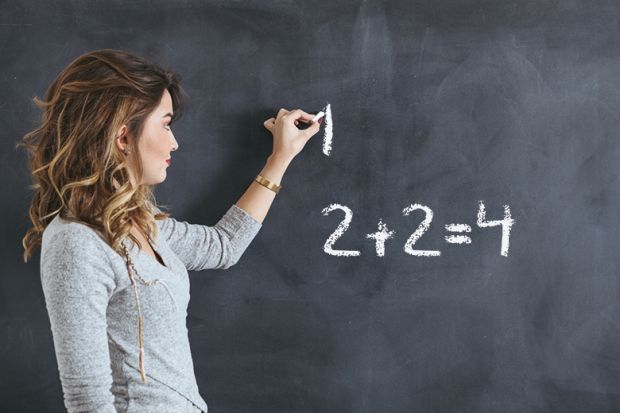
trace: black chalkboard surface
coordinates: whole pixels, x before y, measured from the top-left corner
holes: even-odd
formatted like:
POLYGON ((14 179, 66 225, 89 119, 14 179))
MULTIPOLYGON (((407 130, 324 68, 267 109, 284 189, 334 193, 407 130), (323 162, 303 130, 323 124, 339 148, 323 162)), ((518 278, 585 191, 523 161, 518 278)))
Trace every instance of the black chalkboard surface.
POLYGON ((40 118, 30 98, 42 95, 54 76, 76 56, 99 47, 120 48, 146 55, 180 72, 191 104, 174 131, 180 146, 166 181, 157 188, 157 201, 170 206, 174 218, 212 226, 245 190, 270 154, 272 137, 261 124, 281 107, 315 112, 329 107, 329 118, 289 168, 261 230, 237 265, 227 270, 191 273, 191 298, 187 322, 199 387, 212 412, 620 412, 620 285, 619 281, 620 141, 620 10, 614 1, 496 1, 472 0, 271 2, 142 0, 133 2, 15 2, 2 4, 2 159, 5 229, 0 297, 0 412, 63 412, 62 393, 35 259, 24 266, 20 241, 28 225, 29 179, 24 156, 13 156, 14 142, 40 118))

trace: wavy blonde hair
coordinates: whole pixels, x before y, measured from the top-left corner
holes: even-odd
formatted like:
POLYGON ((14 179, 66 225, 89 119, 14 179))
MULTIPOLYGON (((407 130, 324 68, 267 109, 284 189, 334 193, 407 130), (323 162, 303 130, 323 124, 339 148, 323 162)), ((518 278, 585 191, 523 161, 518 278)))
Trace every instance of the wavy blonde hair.
POLYGON ((65 219, 83 223, 101 233, 110 246, 120 254, 122 250, 121 242, 127 235, 140 246, 139 242, 130 232, 132 221, 152 241, 151 232, 157 239, 157 226, 155 221, 167 218, 170 214, 159 209, 154 198, 153 185, 131 185, 129 168, 139 183, 142 178, 143 168, 137 149, 147 116, 157 107, 166 88, 171 95, 174 115, 173 122, 180 117, 187 98, 179 83, 181 79, 179 75, 139 56, 125 51, 110 49, 102 49, 86 53, 78 57, 62 70, 49 87, 43 101, 34 96, 35 105, 43 110, 41 123, 37 128, 25 134, 17 144, 27 149, 30 169, 34 183, 28 187, 34 191, 28 214, 32 224, 22 240, 24 251, 23 258, 25 263, 41 243, 42 233, 51 220, 58 214, 65 219), (129 156, 123 154, 114 143, 117 133, 123 124, 127 124, 127 133, 130 144, 134 149, 129 156))

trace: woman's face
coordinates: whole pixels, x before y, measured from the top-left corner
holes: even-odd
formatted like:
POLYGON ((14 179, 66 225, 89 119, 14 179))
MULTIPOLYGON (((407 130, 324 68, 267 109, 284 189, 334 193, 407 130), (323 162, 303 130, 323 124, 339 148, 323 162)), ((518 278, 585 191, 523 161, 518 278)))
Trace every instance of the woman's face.
MULTIPOLYGON (((141 135, 138 140, 138 151, 144 169, 141 184, 148 185, 158 184, 164 181, 167 174, 166 170, 169 166, 167 160, 171 158, 170 153, 178 148, 178 144, 169 126, 173 112, 172 105, 172 98, 167 89, 163 94, 158 107, 152 111, 150 115, 146 118, 144 127, 141 135)), ((121 141, 119 146, 121 150, 126 147, 126 136, 116 141, 121 141)), ((130 151, 135 151, 135 147, 131 146, 126 148, 130 151)), ((131 180, 135 183, 133 175, 131 180)))

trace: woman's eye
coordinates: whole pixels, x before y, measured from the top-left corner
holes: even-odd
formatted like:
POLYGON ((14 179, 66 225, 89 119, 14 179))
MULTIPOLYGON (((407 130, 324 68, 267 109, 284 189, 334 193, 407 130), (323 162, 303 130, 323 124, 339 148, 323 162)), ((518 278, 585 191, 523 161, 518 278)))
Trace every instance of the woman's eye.
POLYGON ((169 129, 171 124, 166 124, 164 127, 168 129, 169 130, 171 129, 169 129))

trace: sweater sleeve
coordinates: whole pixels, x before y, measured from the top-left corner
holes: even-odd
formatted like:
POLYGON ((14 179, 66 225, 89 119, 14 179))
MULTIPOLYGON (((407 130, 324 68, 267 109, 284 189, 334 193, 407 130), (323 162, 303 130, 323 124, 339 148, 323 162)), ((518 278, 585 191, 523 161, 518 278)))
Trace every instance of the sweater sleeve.
POLYGON ((109 258, 93 234, 84 229, 71 227, 54 234, 42 248, 41 259, 41 281, 50 322, 58 366, 64 397, 64 403, 68 412, 91 412, 116 413, 112 391, 112 376, 107 336, 106 308, 115 286, 115 278, 109 258))
POLYGON ((158 222, 159 236, 163 237, 188 270, 197 271, 208 269, 226 269, 238 262, 241 256, 263 225, 244 210, 233 204, 220 220, 213 226, 193 224, 183 221, 179 221, 171 217, 158 222))

